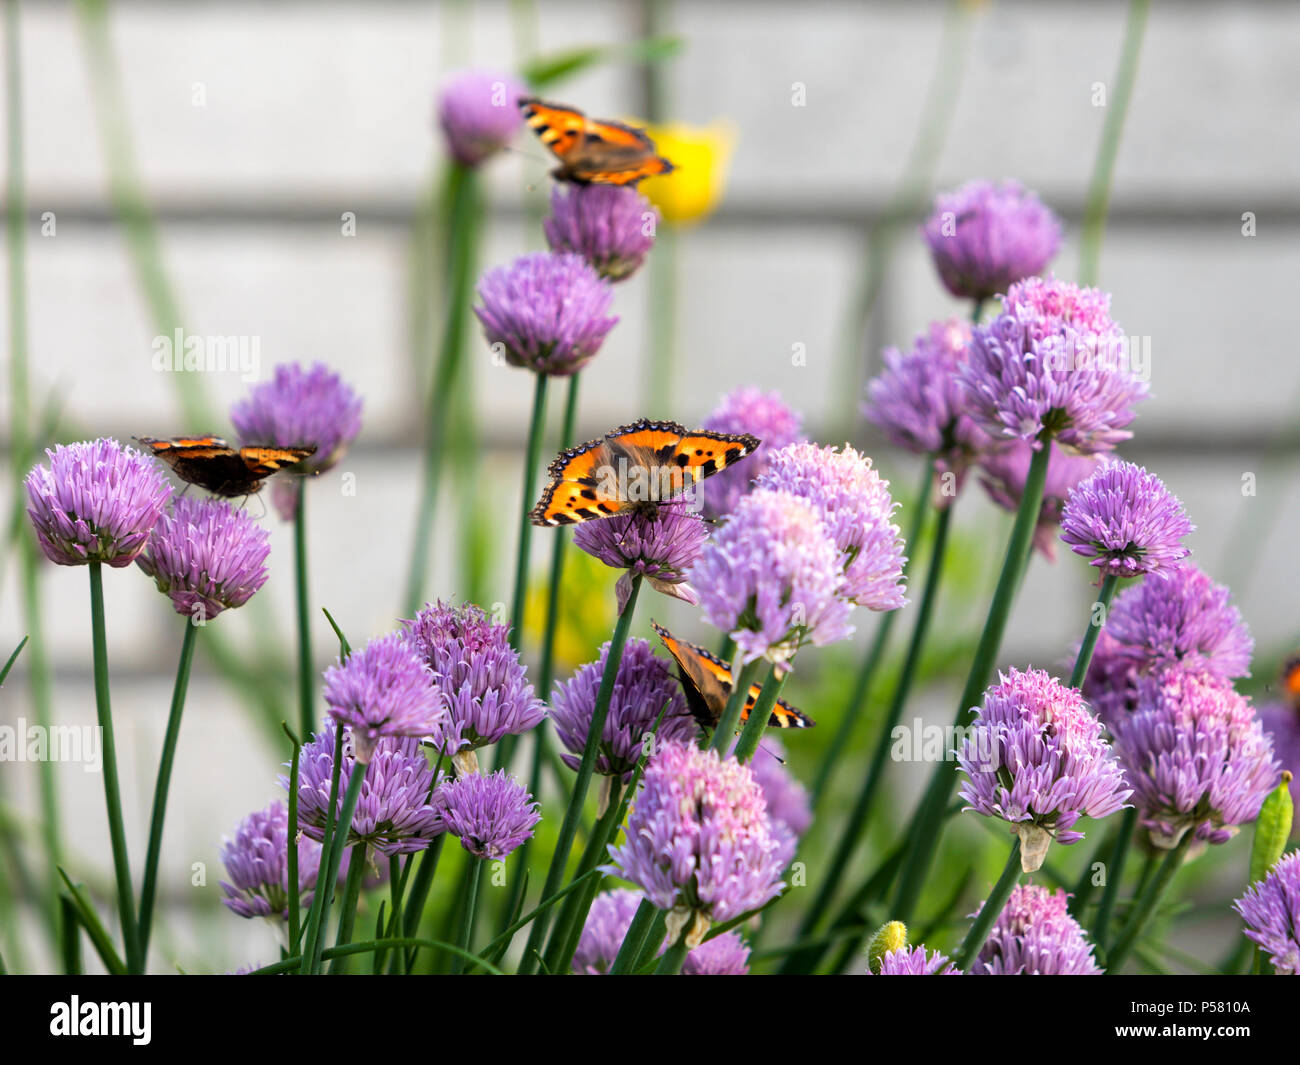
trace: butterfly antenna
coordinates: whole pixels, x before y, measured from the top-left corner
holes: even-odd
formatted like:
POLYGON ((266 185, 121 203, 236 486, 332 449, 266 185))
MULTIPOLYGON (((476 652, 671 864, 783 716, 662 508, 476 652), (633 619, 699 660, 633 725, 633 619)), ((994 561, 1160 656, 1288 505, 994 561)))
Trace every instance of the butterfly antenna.
POLYGON ((785 760, 771 750, 760 743, 759 749, 766 753, 777 761, 780 765, 785 766, 786 764, 785 760))

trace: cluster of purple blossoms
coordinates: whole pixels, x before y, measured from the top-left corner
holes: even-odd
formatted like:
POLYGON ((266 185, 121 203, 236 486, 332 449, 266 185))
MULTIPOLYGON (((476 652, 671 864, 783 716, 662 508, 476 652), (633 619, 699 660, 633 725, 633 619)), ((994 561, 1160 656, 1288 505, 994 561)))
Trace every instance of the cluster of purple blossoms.
MULTIPOLYGON (((1077 485, 1093 474, 1106 459, 1100 455, 1070 455, 1052 442, 1042 501, 1033 539, 1033 546, 1050 561, 1055 561, 1058 530, 1068 497, 1077 485)), ((984 454, 979 461, 981 483, 994 503, 1014 513, 1019 509, 1033 453, 1032 446, 1022 440, 1009 445, 994 449, 984 454)))
POLYGON ((406 639, 432 673, 432 686, 446 714, 429 735, 435 748, 455 759, 458 771, 473 771, 477 763, 472 754, 477 748, 498 742, 505 735, 518 735, 533 729, 545 717, 545 705, 536 697, 518 653, 510 646, 508 626, 493 621, 482 609, 469 603, 457 609, 440 601, 421 610, 414 619, 403 622, 406 639))
MULTIPOLYGON (((239 825, 233 839, 224 838, 221 855, 229 881, 219 882, 226 896, 222 902, 235 913, 245 918, 264 917, 287 920, 289 907, 288 866, 288 812, 284 801, 276 801, 264 810, 250 814, 239 825)), ((297 843, 297 863, 298 893, 302 907, 310 906, 318 874, 321 850, 320 844, 300 834, 297 843)))
POLYGON ((324 697, 330 717, 338 724, 347 726, 354 742, 356 758, 362 764, 368 763, 377 742, 384 737, 425 737, 445 727, 446 711, 433 691, 430 671, 407 640, 399 634, 388 634, 372 640, 364 647, 328 668, 324 675, 324 697))
POLYGON ((1124 786, 1124 775, 1102 735, 1102 724, 1088 709, 1078 691, 1064 686, 1041 670, 1020 671, 1013 669, 987 690, 975 724, 969 730, 957 757, 961 770, 968 776, 959 793, 972 809, 985 816, 999 818, 1013 825, 1020 839, 1022 868, 1028 873, 1040 869, 1051 841, 1069 845, 1084 837, 1072 827, 1083 814, 1097 820, 1119 810, 1132 792, 1124 786))
MULTIPOLYGON (((435 787, 434 774, 417 738, 386 735, 377 742, 366 766, 346 845, 363 844, 387 856, 421 851, 446 828, 440 808, 429 801, 435 787)), ((302 749, 299 768, 299 821, 304 835, 322 842, 329 814, 336 738, 328 729, 314 736, 302 749)), ((355 764, 353 737, 345 733, 339 781, 349 780, 355 764)), ((332 819, 337 823, 344 801, 342 784, 337 795, 332 819)), ((288 789, 291 781, 281 775, 280 784, 288 789)))
POLYGON ((1204 843, 1221 844, 1234 836, 1238 825, 1255 819, 1267 794, 1276 786, 1279 776, 1270 741, 1248 700, 1235 691, 1228 681, 1205 672, 1175 666, 1139 678, 1134 710, 1116 714, 1107 722, 1143 827, 1148 828, 1153 845, 1166 849, 1175 848, 1189 830, 1204 843))
POLYGON ((936 197, 934 212, 921 229, 944 287, 955 297, 981 300, 1003 292, 1016 281, 1041 272, 1058 251, 1062 236, 1060 220, 1032 193, 1013 180, 996 184, 986 181, 971 181, 954 191, 936 197))
POLYGON ((474 308, 489 344, 512 366, 527 368, 539 374, 562 376, 578 372, 595 356, 618 318, 608 314, 614 291, 579 254, 534 253, 520 257, 508 266, 491 269, 480 279, 477 290, 481 305, 474 308))
POLYGON ((960 970, 951 965, 948 958, 938 951, 928 952, 923 945, 912 948, 905 947, 885 952, 879 960, 879 973, 869 968, 867 974, 878 975, 963 975, 960 970))
MULTIPOLYGON (((664 659, 655 655, 648 641, 635 638, 627 640, 621 655, 595 763, 595 773, 628 779, 645 750, 644 741, 662 712, 664 717, 655 736, 656 742, 694 742, 699 728, 689 711, 680 686, 664 659)), ((598 660, 580 667, 568 682, 557 684, 552 695, 550 714, 561 742, 570 753, 560 755, 566 766, 578 769, 594 713, 598 691, 607 665, 609 642, 602 647, 598 660)))
POLYGON ((459 838, 464 849, 480 859, 504 859, 533 834, 533 828, 541 818, 537 805, 526 789, 503 769, 489 775, 471 773, 440 785, 434 797, 434 802, 448 830, 459 838))
POLYGON ((1022 885, 1015 887, 970 970, 971 975, 1101 975, 1103 971, 1097 964, 1083 929, 1068 911, 1068 896, 1062 889, 1054 892, 1038 885, 1022 885))
POLYGON ((702 751, 690 743, 665 743, 649 762, 628 819, 624 844, 608 849, 613 863, 604 869, 637 885, 655 906, 670 913, 669 942, 689 923, 687 947, 698 946, 711 921, 725 921, 766 904, 782 890, 781 844, 772 831, 762 792, 750 769, 733 759, 720 759, 716 750, 702 751))
POLYGON ((557 184, 552 192, 551 215, 542 222, 547 242, 552 252, 571 252, 582 256, 603 279, 614 283, 628 278, 640 267, 653 246, 660 217, 658 211, 635 188, 599 184, 584 186, 557 184))
POLYGON ((1300 975, 1300 852, 1292 851, 1277 862, 1265 879, 1252 885, 1233 905, 1247 925, 1245 934, 1268 954, 1276 973, 1280 975, 1300 975))
POLYGON ((267 580, 266 561, 270 552, 269 534, 245 510, 237 509, 224 500, 183 497, 176 500, 171 511, 163 515, 154 528, 144 552, 135 559, 140 568, 155 581, 159 590, 169 596, 176 612, 199 623, 247 602, 267 580))
POLYGON ((756 489, 741 499, 731 519, 708 543, 689 577, 698 591, 705 620, 730 634, 748 662, 762 658, 786 664, 804 642, 824 645, 847 637, 853 631, 849 621, 851 605, 844 595, 844 560, 812 504, 782 491, 756 489))
POLYGON ((660 506, 648 514, 635 511, 581 524, 574 530, 574 545, 609 566, 624 571, 616 585, 618 613, 622 614, 630 596, 633 576, 642 576, 654 590, 695 605, 699 596, 687 581, 687 573, 698 559, 709 534, 709 524, 682 504, 672 503, 660 506))
POLYGON ((1061 516, 1061 539, 1077 554, 1090 558, 1103 576, 1133 577, 1149 573, 1165 579, 1171 567, 1190 553, 1181 540, 1194 530, 1181 504, 1158 477, 1129 462, 1115 461, 1104 464, 1071 492, 1061 516))
POLYGON ((702 483, 705 517, 720 518, 730 514, 744 495, 748 493, 754 480, 767 470, 769 455, 802 439, 802 418, 784 402, 776 391, 766 393, 752 386, 742 386, 723 396, 719 404, 704 422, 704 428, 714 432, 754 435, 762 443, 741 462, 725 468, 702 483))
POLYGON ((896 505, 889 491, 889 482, 879 476, 869 459, 847 445, 842 449, 797 442, 770 454, 767 470, 755 480, 756 488, 783 492, 807 502, 814 509, 840 553, 845 582, 839 594, 851 602, 879 612, 900 609, 906 602, 903 579, 904 547, 898 527, 891 522, 896 505))
MULTIPOLYGON (((592 903, 572 963, 574 973, 582 975, 606 975, 612 966, 642 899, 641 892, 629 889, 619 889, 599 895, 592 903)), ((728 932, 702 943, 687 953, 681 975, 748 975, 749 948, 737 932, 728 932)))
POLYGON ((143 551, 173 492, 158 462, 108 437, 93 441, 58 446, 46 452, 50 465, 36 465, 25 478, 29 517, 44 555, 58 566, 102 563, 115 568, 126 567, 143 551))
POLYGON ((1036 279, 1010 290, 1003 313, 987 325, 975 328, 959 380, 968 395, 970 416, 995 440, 1023 440, 1038 446, 1051 437, 1072 451, 1088 454, 1109 450, 1132 435, 1126 428, 1135 417, 1134 405, 1146 396, 1147 384, 1130 364, 1121 330, 1104 314, 1092 313, 1102 295, 1061 281, 1036 279))
POLYGON ((437 107, 437 118, 451 155, 463 166, 476 167, 508 145, 523 125, 523 121, 518 105, 519 98, 525 94, 523 87, 511 77, 491 71, 467 70, 456 73, 446 80, 440 90, 437 107))
POLYGON ((748 764, 763 793, 771 828, 780 845, 779 852, 783 868, 788 867, 794 858, 799 841, 812 822, 812 809, 808 792, 786 767, 784 745, 769 731, 765 734, 761 747, 748 764))
MULTIPOLYGON (((917 455, 932 457, 939 471, 953 473, 958 491, 971 464, 990 447, 990 438, 967 414, 967 396, 958 383, 958 372, 966 360, 972 325, 962 318, 932 323, 927 332, 919 335, 906 355, 893 347, 884 352, 885 369, 868 384, 868 398, 862 408, 864 415, 881 429, 892 443, 917 455)), ((938 505, 946 507, 956 493, 940 495, 938 505)))

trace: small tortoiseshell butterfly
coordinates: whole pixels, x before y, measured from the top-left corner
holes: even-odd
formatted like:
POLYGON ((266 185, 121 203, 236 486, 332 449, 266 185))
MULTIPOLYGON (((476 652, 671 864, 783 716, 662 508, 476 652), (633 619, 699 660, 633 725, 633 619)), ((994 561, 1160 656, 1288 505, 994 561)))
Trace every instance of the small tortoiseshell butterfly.
MULTIPOLYGON (((652 622, 653 628, 677 664, 688 706, 696 720, 705 728, 714 728, 720 720, 732 690, 732 672, 730 666, 702 647, 680 640, 660 625, 652 622)), ((769 719, 769 727, 785 729, 812 727, 816 723, 798 709, 778 697, 769 719)), ((741 712, 740 722, 746 722, 760 694, 761 685, 753 684, 741 712)))
POLYGON ((1281 680, 1283 691, 1290 704, 1296 711, 1300 713, 1300 652, 1288 658, 1283 667, 1281 680))
POLYGON ((579 184, 635 185, 646 177, 671 173, 674 168, 669 161, 658 155, 654 143, 643 130, 618 122, 589 119, 579 110, 525 96, 518 103, 527 123, 562 164, 551 173, 554 179, 579 184))
POLYGON ((138 442, 150 448, 155 456, 167 463, 181 480, 198 486, 216 495, 231 498, 250 495, 260 491, 264 479, 281 470, 296 464, 315 453, 316 447, 275 448, 271 447, 232 448, 221 438, 208 436, 204 437, 161 439, 138 437, 138 442))
POLYGON ((761 441, 749 434, 726 434, 703 430, 687 430, 678 423, 643 420, 615 429, 601 438, 567 449, 552 462, 547 472, 551 479, 529 517, 534 525, 551 526, 577 523, 635 511, 650 512, 708 476, 739 461, 758 447, 761 441))

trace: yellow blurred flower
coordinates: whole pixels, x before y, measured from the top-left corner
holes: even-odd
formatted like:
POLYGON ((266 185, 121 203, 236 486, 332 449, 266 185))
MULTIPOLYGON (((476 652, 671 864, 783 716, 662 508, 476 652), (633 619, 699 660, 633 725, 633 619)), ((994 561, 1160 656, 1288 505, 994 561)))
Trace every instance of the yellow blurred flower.
POLYGON ((666 221, 676 224, 692 224, 711 214, 723 197, 730 161, 736 138, 733 126, 725 121, 718 121, 705 127, 676 123, 646 126, 646 131, 655 143, 659 153, 674 165, 672 174, 648 178, 639 185, 640 190, 659 210, 666 221))
MULTIPOLYGON (((554 648, 555 677, 564 680, 573 669, 598 657, 599 647, 609 639, 615 623, 615 571, 570 543, 566 548, 554 648)), ((545 625, 547 602, 547 587, 550 567, 548 551, 546 567, 534 571, 531 577, 525 603, 524 627, 534 645, 540 642, 545 625)), ((539 697, 547 699, 550 693, 538 692, 539 697)))

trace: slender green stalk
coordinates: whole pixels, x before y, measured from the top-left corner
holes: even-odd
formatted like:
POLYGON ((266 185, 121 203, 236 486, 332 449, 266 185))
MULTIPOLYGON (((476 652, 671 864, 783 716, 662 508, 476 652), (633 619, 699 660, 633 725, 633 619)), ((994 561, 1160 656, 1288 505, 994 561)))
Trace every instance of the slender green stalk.
POLYGON ((655 970, 655 975, 679 975, 688 952, 685 929, 662 956, 655 970))
MULTIPOLYGON (((340 787, 344 729, 342 725, 337 725, 335 732, 335 742, 331 774, 328 813, 322 837, 318 868, 327 867, 331 848, 333 844, 335 821, 333 814, 337 809, 337 803, 340 787)), ((326 892, 321 887, 322 882, 318 874, 317 887, 313 895, 313 902, 309 910, 307 924, 302 931, 318 920, 318 914, 325 901, 326 892)), ((297 942, 290 941, 290 951, 296 950, 298 946, 297 942)), ((335 886, 331 884, 329 894, 335 886)))
POLYGON ((536 376, 534 399, 524 469, 521 513, 512 606, 510 639, 517 651, 523 647, 522 633, 532 526, 529 515, 534 502, 536 472, 539 461, 545 417, 545 403, 549 376, 539 372, 536 376))
POLYGON ((113 975, 125 975, 128 971, 127 965, 116 952, 111 937, 103 925, 86 895, 82 885, 74 884, 64 869, 60 867, 59 874, 67 890, 81 925, 86 931, 92 945, 109 973, 113 975))
MULTIPOLYGON (((409 937, 401 937, 364 941, 324 950, 319 960, 331 960, 341 957, 369 953, 381 950, 386 951, 402 949, 417 951, 421 948, 429 948, 457 955, 464 953, 460 947, 447 941, 409 937)), ((302 956, 294 955, 254 971, 251 975, 273 975, 290 972, 301 967, 306 959, 302 956)), ((498 968, 477 955, 467 955, 465 960, 493 975, 506 975, 498 968)))
POLYGON ((740 715, 749 692, 756 680, 761 664, 758 660, 742 665, 741 655, 737 654, 733 663, 731 674, 733 678, 739 678, 738 682, 733 684, 726 706, 713 732, 706 749, 717 750, 720 755, 725 755, 740 722, 740 715))
POLYGON ((1177 846, 1167 852, 1156 872, 1142 892, 1113 948, 1106 951, 1105 965, 1107 974, 1117 974, 1136 944, 1140 935, 1180 867, 1195 835, 1194 831, 1189 829, 1183 836, 1177 846))
POLYGON ((1093 606, 1088 627, 1084 635, 1069 681, 1069 687, 1077 688, 1081 686, 1088 670, 1101 629, 1105 622, 1105 618, 1115 594, 1119 578, 1111 573, 1104 578, 1098 598, 1093 606))
POLYGON ((463 953, 457 955, 453 960, 452 975, 463 972, 465 955, 470 952, 482 874, 485 861, 476 857, 471 857, 466 868, 465 884, 462 890, 463 901, 462 921, 458 941, 463 953))
POLYGON ((1129 850, 1136 826, 1137 812, 1134 807, 1122 811, 1120 823, 1106 871, 1106 883, 1093 926, 1093 939, 1104 950, 1109 941, 1111 933, 1110 925, 1115 904, 1121 884, 1129 850))
MULTIPOLYGON (((584 920, 600 881, 593 878, 584 891, 571 896, 562 909, 552 930, 547 951, 544 956, 548 969, 553 972, 565 972, 572 955, 568 950, 571 935, 576 948, 576 937, 581 931, 580 921, 584 920)), ((620 810, 620 802, 610 801, 606 809, 593 826, 574 875, 580 877, 595 867, 606 852, 606 848, 620 810)))
POLYGON ((1090 286, 1096 282, 1100 251, 1108 211, 1114 166, 1134 86, 1150 4, 1150 0, 1131 0, 1114 87, 1107 101, 1105 122, 1085 201, 1080 250, 1079 281, 1090 286))
MULTIPOLYGON (((352 845, 349 865, 335 943, 336 947, 345 946, 350 942, 367 859, 367 845, 363 841, 352 845)), ((346 958, 339 957, 332 962, 329 971, 331 975, 345 973, 347 968, 346 958)))
POLYGON ((156 781, 152 811, 151 824, 139 910, 139 947, 142 956, 147 955, 156 896, 157 880, 169 788, 199 625, 187 618, 185 628, 164 741, 156 781))
POLYGON ((288 911, 289 943, 294 946, 299 942, 301 901, 299 889, 298 849, 297 842, 299 830, 299 789, 301 742, 285 724, 284 730, 291 740, 292 752, 287 803, 288 807, 287 856, 288 911))
POLYGON ((631 973, 641 974, 653 961, 663 944, 666 933, 667 921, 667 912, 656 909, 631 973))
MULTIPOLYGON (((566 530, 562 527, 553 530, 552 558, 548 585, 546 611, 540 657, 538 691, 543 698, 548 698, 554 675, 554 650, 558 619, 565 549, 567 541, 566 530)), ((561 434, 561 450, 572 445, 575 428, 581 373, 575 373, 569 376, 561 434)), ((541 763, 542 749, 539 743, 534 764, 541 763)))
POLYGON ((1105 856, 1113 853, 1119 830, 1117 826, 1103 838, 1099 839, 1090 858, 1085 864, 1069 893, 1069 913, 1082 923, 1082 917, 1090 903, 1095 887, 1094 881, 1096 868, 1100 863, 1107 872, 1106 881, 1109 882, 1109 868, 1105 856))
POLYGON ((295 592, 298 644, 299 735, 306 737, 316 731, 314 704, 315 673, 312 658, 310 614, 308 583, 308 552, 305 509, 306 479, 299 479, 297 486, 297 505, 294 524, 295 564, 295 592))
MULTIPOLYGON (((854 726, 861 720, 860 710, 867 702, 891 632, 900 611, 892 610, 880 616, 872 644, 861 666, 835 734, 827 749, 811 789, 811 805, 815 814, 828 787, 836 767, 850 746, 854 726)), ((914 551, 929 510, 931 481, 933 477, 933 460, 928 456, 923 466, 921 481, 916 493, 911 526, 904 542, 910 552, 914 551)), ((904 566, 904 576, 908 575, 911 559, 904 566)))
POLYGON ((0 686, 4 682, 23 649, 29 641, 29 637, 24 636, 17 645, 14 650, 4 664, 0 669, 0 686))
MULTIPOLYGON (((852 856, 865 830, 874 799, 886 765, 892 741, 892 732, 900 719, 919 665, 941 579, 953 507, 949 506, 939 512, 926 580, 901 676, 881 727, 863 785, 846 822, 818 894, 799 928, 797 939, 811 937, 831 902, 852 856)), ((811 950, 805 954, 793 954, 786 960, 792 973, 799 964, 815 964, 820 954, 814 956, 811 950)))
POLYGON ((322 855, 322 866, 326 871, 326 877, 318 878, 317 895, 322 901, 319 906, 313 904, 306 933, 300 972, 305 974, 317 971, 321 955, 321 946, 342 859, 361 788, 368 766, 359 762, 354 764, 349 778, 342 809, 337 820, 332 842, 328 849, 328 862, 324 851, 322 855))
MULTIPOLYGON (((639 594, 642 578, 638 574, 632 578, 631 590, 624 609, 618 618, 608 650, 589 730, 577 776, 541 894, 546 897, 555 893, 559 887, 564 875, 577 826, 587 795, 613 691, 614 684, 639 594)), ((548 918, 543 914, 534 922, 520 968, 520 974, 531 973, 535 968, 537 955, 547 930, 548 918)))
POLYGON ((769 669, 754 707, 744 725, 734 753, 736 760, 742 764, 750 760, 758 748, 769 720, 772 709, 783 687, 787 672, 783 671, 774 663, 769 669))
MULTIPOLYGON (((1014 600, 1025 572, 1040 511, 1051 448, 1051 439, 1041 439, 1039 449, 1033 454, 1000 576, 973 662, 955 716, 955 726, 962 726, 987 684, 996 660, 1014 600)), ((910 833, 910 850, 904 863, 891 912, 891 918, 908 923, 911 919, 941 835, 947 804, 958 777, 948 762, 942 760, 934 769, 910 833)))
MULTIPOLYGON (((406 908, 403 931, 408 938, 413 938, 418 930, 423 915, 425 903, 436 873, 445 835, 439 834, 422 854, 406 908)), ((409 975, 414 964, 415 954, 412 950, 406 957, 405 970, 409 975)))
POLYGON ((1002 911, 1021 875, 1020 842, 1017 838, 1013 843, 1004 870, 953 958, 953 966, 964 971, 968 969, 984 944, 997 918, 1002 911))
POLYGON ((62 971, 66 976, 81 975, 83 970, 80 936, 80 923, 78 919, 75 904, 65 894, 58 895, 60 910, 60 934, 59 945, 62 971))
POLYGON ((90 562, 89 569, 95 692, 98 721, 102 737, 104 787, 115 873, 119 917, 122 927, 127 969, 133 974, 143 972, 143 960, 140 953, 133 892, 123 819, 109 688, 101 562, 90 562))
POLYGON ((506 928, 478 954, 482 957, 495 961, 494 956, 502 956, 516 933, 534 921, 538 915, 549 909, 563 898, 587 884, 591 878, 598 878, 602 875, 599 870, 593 869, 583 876, 576 878, 555 894, 543 900, 529 913, 512 921, 506 928))
POLYGON ((644 897, 640 902, 609 972, 610 975, 625 975, 630 973, 644 945, 647 935, 659 911, 644 897))

